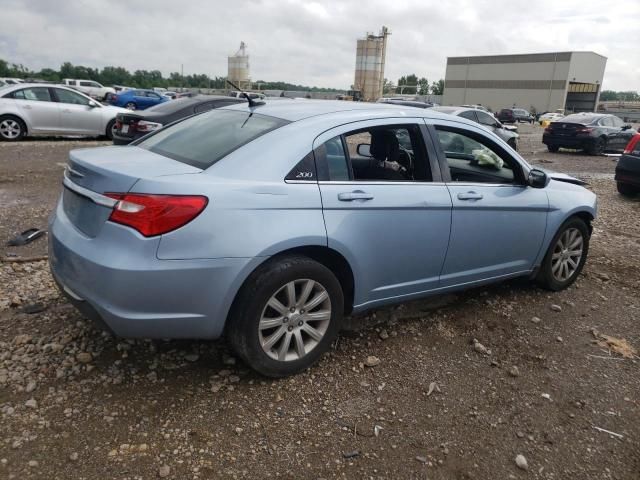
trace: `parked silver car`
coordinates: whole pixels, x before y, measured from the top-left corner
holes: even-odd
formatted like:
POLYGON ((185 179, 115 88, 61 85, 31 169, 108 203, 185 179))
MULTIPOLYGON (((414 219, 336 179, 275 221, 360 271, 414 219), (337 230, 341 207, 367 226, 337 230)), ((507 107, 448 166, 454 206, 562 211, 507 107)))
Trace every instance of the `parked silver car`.
POLYGON ((578 180, 533 168, 496 135, 467 120, 426 109, 356 102, 280 100, 259 105, 243 103, 199 114, 158 130, 125 147, 117 146, 72 150, 63 182, 63 193, 49 224, 49 258, 54 278, 77 307, 121 336, 150 338, 218 338, 224 334, 240 357, 249 365, 265 375, 281 376, 298 372, 311 365, 333 342, 345 315, 434 294, 454 291, 520 276, 532 278, 551 291, 566 288, 578 277, 587 257, 592 220, 596 214, 596 197, 578 180))
POLYGON ((433 110, 443 113, 459 116, 480 124, 484 128, 496 134, 516 151, 519 135, 518 133, 514 132, 512 128, 507 128, 491 114, 474 107, 463 107, 434 107, 433 110))
POLYGON ((84 94, 70 88, 54 85, 23 83, 4 87, 0 90, 0 140, 9 141, 17 141, 27 136, 46 135, 63 136, 67 135, 106 136, 112 140, 117 114, 128 112, 126 109, 103 105, 84 94))

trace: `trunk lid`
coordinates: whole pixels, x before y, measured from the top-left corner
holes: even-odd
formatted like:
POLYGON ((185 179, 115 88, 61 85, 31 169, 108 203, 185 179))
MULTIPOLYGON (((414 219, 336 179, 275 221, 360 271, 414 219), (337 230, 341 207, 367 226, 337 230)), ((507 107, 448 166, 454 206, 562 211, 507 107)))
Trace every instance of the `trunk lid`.
POLYGON ((89 237, 95 237, 111 214, 112 208, 108 204, 109 198, 102 196, 106 193, 128 193, 139 179, 148 179, 166 175, 192 174, 201 173, 201 169, 188 165, 137 147, 115 147, 109 147, 75 150, 71 151, 65 175, 65 186, 62 199, 64 212, 75 226, 89 237))

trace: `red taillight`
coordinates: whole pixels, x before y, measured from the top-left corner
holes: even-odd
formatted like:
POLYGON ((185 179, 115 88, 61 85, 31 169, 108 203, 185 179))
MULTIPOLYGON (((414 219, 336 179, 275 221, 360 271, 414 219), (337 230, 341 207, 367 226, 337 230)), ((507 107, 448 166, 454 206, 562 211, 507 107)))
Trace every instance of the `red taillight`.
POLYGON ((640 132, 639 134, 635 134, 631 139, 625 148, 624 152, 622 153, 627 154, 631 154, 634 150, 639 149, 640 149, 640 147, 636 147, 640 141, 640 132))
POLYGON ((552 134, 552 128, 549 126, 548 126, 544 129, 544 133, 550 134, 551 132, 552 134))
POLYGON ((122 124, 121 120, 117 119, 116 120, 115 125, 117 130, 121 130, 122 124))
POLYGON ((589 128, 586 127, 582 128, 578 128, 576 131, 576 133, 591 133, 593 130, 593 128, 589 128))
POLYGON ((110 100, 113 104, 114 103, 118 100, 118 96, 117 94, 113 94, 110 98, 110 100))
POLYGON ((164 234, 181 227, 193 220, 202 212, 208 203, 208 199, 203 196, 187 196, 167 195, 107 193, 105 195, 118 201, 109 218, 110 221, 131 227, 147 237, 164 234))

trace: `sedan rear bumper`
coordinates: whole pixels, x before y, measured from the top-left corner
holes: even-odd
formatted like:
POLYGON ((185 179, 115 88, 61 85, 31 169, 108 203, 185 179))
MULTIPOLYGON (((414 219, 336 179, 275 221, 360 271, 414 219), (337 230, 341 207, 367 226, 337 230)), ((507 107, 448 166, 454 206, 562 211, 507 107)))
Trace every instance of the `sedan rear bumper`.
POLYGON ((73 226, 59 205, 49 224, 49 262, 54 279, 76 307, 89 318, 105 326, 118 336, 134 338, 185 338, 214 339, 222 334, 229 309, 244 273, 256 259, 232 258, 189 260, 160 260, 155 257, 158 240, 137 238, 137 234, 115 224, 106 224, 98 238, 88 238, 73 226), (145 245, 131 245, 136 241, 149 243, 145 245), (127 241, 122 235, 131 236, 127 241))
POLYGON ((577 149, 584 149, 589 147, 593 145, 595 139, 590 137, 565 137, 559 136, 543 135, 543 144, 562 148, 577 149))

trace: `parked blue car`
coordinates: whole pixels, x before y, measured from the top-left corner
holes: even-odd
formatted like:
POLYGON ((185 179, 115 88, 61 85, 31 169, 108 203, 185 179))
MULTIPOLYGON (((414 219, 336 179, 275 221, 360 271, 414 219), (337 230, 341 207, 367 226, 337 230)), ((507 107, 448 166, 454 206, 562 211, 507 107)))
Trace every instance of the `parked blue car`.
POLYGON ((123 337, 184 338, 214 339, 224 334, 241 359, 262 374, 275 377, 297 373, 313 364, 335 339, 345 315, 430 295, 469 288, 514 277, 529 277, 548 290, 562 290, 573 283, 585 265, 597 197, 574 178, 533 168, 498 136, 463 118, 410 107, 349 102, 282 100, 256 106, 244 103, 193 116, 126 146, 72 150, 63 181, 63 194, 49 223, 49 258, 55 280, 80 310, 123 337))
POLYGON ((113 105, 126 108, 130 110, 142 110, 170 100, 168 97, 159 94, 151 90, 135 89, 125 90, 109 95, 108 102, 113 105))

